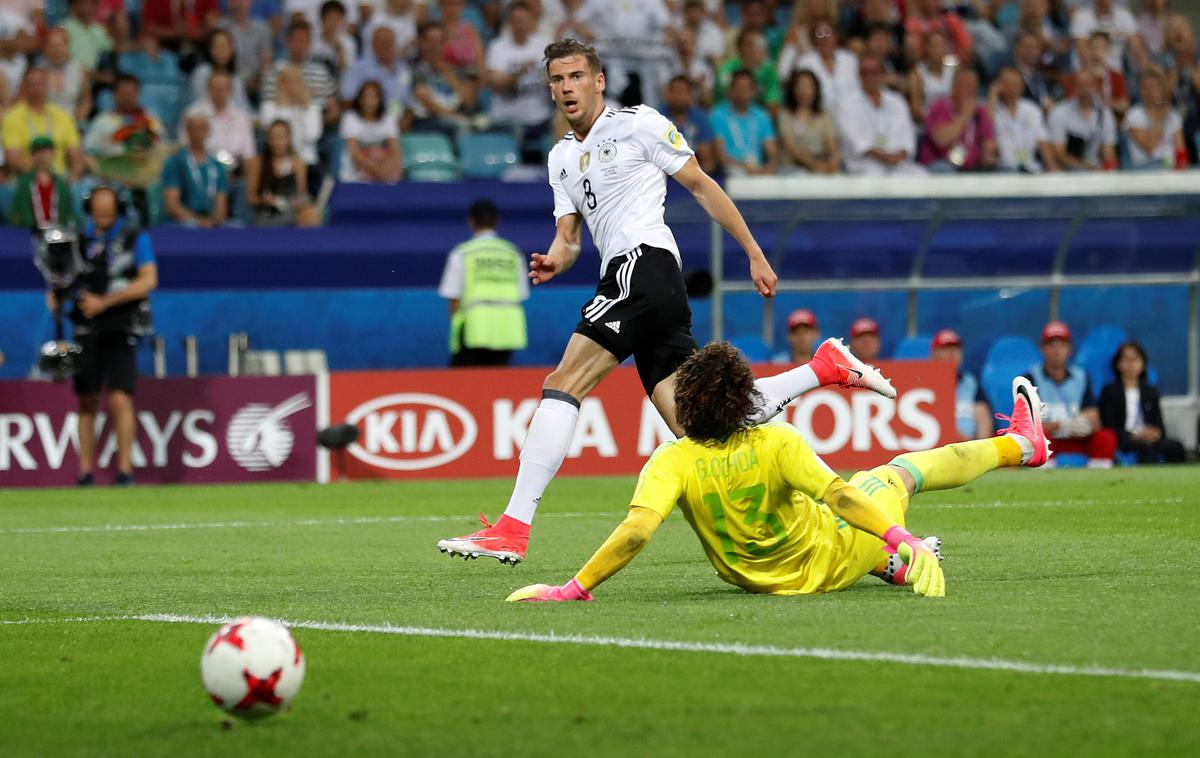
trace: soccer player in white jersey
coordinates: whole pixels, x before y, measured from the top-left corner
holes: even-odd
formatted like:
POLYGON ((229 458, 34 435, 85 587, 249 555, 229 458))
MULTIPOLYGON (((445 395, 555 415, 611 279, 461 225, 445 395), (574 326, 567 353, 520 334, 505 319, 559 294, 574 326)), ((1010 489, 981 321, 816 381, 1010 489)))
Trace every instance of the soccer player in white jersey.
MULTIPOLYGON (((777 277, 729 196, 701 168, 683 137, 671 122, 648 105, 613 110, 604 104, 605 79, 596 50, 571 38, 547 45, 544 56, 551 95, 573 129, 551 151, 548 161, 557 231, 547 253, 531 255, 530 279, 540 285, 571 268, 580 254, 582 223, 586 221, 601 255, 601 278, 594 297, 588 301, 558 367, 544 380, 542 399, 530 423, 511 499, 501 519, 468 536, 438 541, 440 551, 468 558, 491 557, 514 565, 525 558, 530 526, 544 491, 562 463, 571 442, 580 403, 620 362, 632 355, 646 393, 675 435, 683 436, 674 408, 674 371, 696 350, 677 244, 663 219, 667 174, 689 190, 706 213, 728 231, 745 251, 756 290, 764 297, 774 296, 777 277)), ((768 420, 801 393, 829 384, 868 388, 893 398, 896 392, 877 370, 855 359, 836 338, 821 345, 810 364, 758 381, 753 423, 768 420)))

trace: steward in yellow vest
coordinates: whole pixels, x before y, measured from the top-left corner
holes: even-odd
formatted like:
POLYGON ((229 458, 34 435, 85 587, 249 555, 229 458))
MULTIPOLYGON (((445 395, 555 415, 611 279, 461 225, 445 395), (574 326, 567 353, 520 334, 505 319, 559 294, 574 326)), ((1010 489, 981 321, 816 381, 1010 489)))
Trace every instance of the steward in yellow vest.
POLYGON ((495 234, 499 212, 490 200, 478 200, 469 210, 469 224, 474 234, 472 239, 455 247, 449 255, 438 293, 450 301, 451 322, 450 335, 451 366, 508 365, 513 350, 523 349, 527 344, 526 320, 522 302, 528 298, 529 287, 524 255, 513 245, 495 234))

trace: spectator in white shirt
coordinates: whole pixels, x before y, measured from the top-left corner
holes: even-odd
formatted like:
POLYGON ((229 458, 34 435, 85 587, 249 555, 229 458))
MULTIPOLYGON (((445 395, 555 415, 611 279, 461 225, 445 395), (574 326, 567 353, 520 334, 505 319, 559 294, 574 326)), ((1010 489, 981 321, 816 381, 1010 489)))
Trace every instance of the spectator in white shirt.
POLYGON ((1066 170, 1082 171, 1087 170, 1115 169, 1117 165, 1115 149, 1116 137, 1116 122, 1112 112, 1101 105, 1098 96, 1098 84, 1094 75, 1086 71, 1080 71, 1074 75, 1074 97, 1054 107, 1049 116, 1049 138, 1054 148, 1056 161, 1066 170))
POLYGON ((720 64, 724 53, 725 45, 724 37, 719 27, 708 17, 702 0, 688 0, 684 5, 682 31, 692 31, 694 38, 696 55, 709 63, 710 67, 715 71, 720 64))
POLYGON ((1112 43, 1108 58, 1109 67, 1118 70, 1124 70, 1124 55, 1127 45, 1132 60, 1139 69, 1146 60, 1144 47, 1138 34, 1137 23, 1132 13, 1126 8, 1117 6, 1114 0, 1092 0, 1091 4, 1077 8, 1071 16, 1070 35, 1074 42, 1077 59, 1086 59, 1084 48, 1095 31, 1108 32, 1112 43))
POLYGON ((851 174, 881 175, 886 174, 924 174, 924 169, 913 161, 916 149, 915 129, 908 106, 900 95, 883 87, 884 69, 881 61, 867 56, 861 61, 858 72, 863 89, 845 98, 839 107, 838 124, 847 172, 851 174))
POLYGON ((684 76, 695 90, 697 101, 707 106, 712 104, 714 95, 715 71, 707 60, 699 56, 696 50, 695 33, 689 29, 682 29, 675 37, 673 47, 675 54, 671 69, 673 77, 684 76))
POLYGON ((237 72, 248 92, 257 93, 262 72, 270 66, 273 54, 273 37, 270 25, 261 19, 250 16, 252 0, 228 0, 229 16, 221 20, 220 28, 225 29, 232 37, 238 62, 237 72))
MULTIPOLYGON (((283 14, 283 27, 287 27, 297 15, 303 16, 311 28, 318 28, 320 19, 320 10, 324 0, 282 0, 283 14)), ((346 21, 352 25, 357 25, 360 19, 359 4, 367 5, 370 1, 361 2, 357 0, 352 0, 345 8, 346 12, 346 21)))
POLYGON ((838 46, 837 32, 829 19, 819 19, 810 26, 811 51, 796 58, 789 57, 787 48, 781 53, 777 70, 781 81, 788 81, 795 70, 811 70, 818 79, 826 106, 835 112, 841 100, 849 97, 861 90, 858 58, 851 52, 838 46))
POLYGON ((509 6, 507 27, 503 33, 491 41, 486 51, 486 81, 492 92, 489 116, 498 125, 519 127, 523 132, 522 139, 540 137, 548 128, 552 110, 552 102, 547 90, 542 63, 543 52, 551 40, 536 33, 536 19, 529 4, 523 0, 516 0, 509 6))
POLYGON ((922 46, 923 58, 911 69, 909 96, 911 110, 915 120, 923 121, 926 115, 926 109, 934 103, 949 96, 956 71, 960 68, 958 58, 950 50, 949 39, 945 33, 940 30, 934 30, 925 35, 922 46))
POLYGON ((61 107, 80 122, 87 122, 87 115, 91 109, 92 101, 87 76, 78 62, 70 57, 67 34, 61 29, 51 29, 44 39, 42 64, 47 70, 50 100, 61 107))
POLYGON ((1139 36, 1148 56, 1156 57, 1161 55, 1165 48, 1166 26, 1169 15, 1169 0, 1142 0, 1142 12, 1137 19, 1139 36))
POLYGON ((260 114, 260 123, 267 126, 278 120, 288 124, 295 153, 310 167, 317 163, 317 143, 322 134, 323 124, 320 104, 310 96, 304 83, 302 74, 298 67, 293 65, 280 70, 276 78, 275 99, 263 103, 260 114))
POLYGON ((394 32, 397 55, 402 60, 409 60, 415 52, 418 27, 418 16, 412 0, 383 0, 379 9, 372 14, 371 20, 362 32, 361 39, 364 49, 370 46, 375 30, 383 25, 394 32))
POLYGON ((319 31, 312 45, 312 58, 324 64, 335 76, 339 76, 357 59, 357 46, 352 36, 347 30, 345 5, 339 0, 327 0, 321 5, 319 31))
POLYGON ((605 4, 608 0, 544 0, 542 13, 539 19, 539 34, 556 40, 571 37, 589 44, 595 40, 595 34, 592 24, 598 13, 607 11, 605 4))
POLYGON ((664 0, 607 0, 607 12, 596 15, 591 25, 596 37, 596 46, 605 64, 607 91, 625 105, 657 101, 670 76, 670 49, 667 41, 672 19, 664 0))
POLYGON ((193 103, 187 110, 184 116, 199 115, 206 117, 210 127, 206 143, 206 150, 221 162, 234 167, 232 172, 245 172, 256 159, 257 153, 253 132, 253 121, 251 115, 232 102, 233 86, 231 76, 224 71, 216 71, 209 77, 206 99, 193 103))
POLYGON ((360 87, 349 109, 344 112, 339 132, 344 144, 339 179, 346 182, 397 183, 402 176, 403 164, 399 141, 399 130, 396 117, 388 112, 381 85, 376 80, 367 80, 360 87))
POLYGON ((238 75, 238 63, 233 39, 228 31, 218 28, 212 32, 207 41, 205 60, 193 69, 190 79, 191 100, 199 99, 207 90, 208 81, 213 71, 223 71, 231 75, 233 89, 232 102, 242 110, 251 111, 251 106, 245 90, 244 82, 238 75))
POLYGON ((1059 170, 1054 150, 1049 142, 1043 113, 1036 103, 1022 96, 1024 82, 1019 72, 1014 67, 1006 67, 999 72, 997 79, 992 85, 989 97, 999 155, 998 168, 1003 171, 1034 173, 1059 170))
POLYGON ((1185 168, 1187 164, 1186 149, 1183 137, 1183 124, 1181 116, 1171 105, 1164 76, 1156 68, 1149 68, 1141 74, 1141 102, 1130 110, 1126 116, 1123 126, 1129 136, 1130 168, 1142 170, 1150 169, 1169 170, 1174 167, 1185 168))

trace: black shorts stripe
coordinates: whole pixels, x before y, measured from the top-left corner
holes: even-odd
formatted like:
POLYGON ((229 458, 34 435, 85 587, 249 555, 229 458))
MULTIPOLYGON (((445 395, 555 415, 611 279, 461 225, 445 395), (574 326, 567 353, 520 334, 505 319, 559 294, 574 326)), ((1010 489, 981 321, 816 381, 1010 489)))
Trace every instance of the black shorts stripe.
POLYGON ((691 315, 681 271, 674 255, 669 251, 643 245, 634 251, 611 261, 597 287, 596 294, 581 310, 582 318, 575 331, 600 345, 621 361, 632 355, 635 359, 642 384, 648 394, 664 379, 671 375, 697 347, 691 332, 691 315))

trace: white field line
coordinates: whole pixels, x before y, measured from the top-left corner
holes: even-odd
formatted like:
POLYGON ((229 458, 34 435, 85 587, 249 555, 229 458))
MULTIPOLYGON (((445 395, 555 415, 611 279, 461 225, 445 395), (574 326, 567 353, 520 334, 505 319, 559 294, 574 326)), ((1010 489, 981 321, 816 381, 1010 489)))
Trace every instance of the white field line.
MULTIPOLYGON (((607 647, 643 650, 702 653, 751 657, 774 657, 881 663, 927 667, 1006 672, 1024 674, 1056 675, 1174 681, 1200 684, 1200 672, 1171 670, 1133 669, 1034 663, 994 658, 952 657, 865 650, 848 650, 818 647, 785 647, 737 643, 703 642, 567 634, 457 629, 385 624, 355 624, 319 621, 280 621, 290 627, 320 631, 382 634, 406 636, 607 647)), ((131 621, 217 625, 230 622, 235 618, 209 615, 142 614, 48 619, 0 620, 0 625, 91 623, 131 621)))
POLYGON ((918 498, 915 502, 917 510, 944 509, 1041 507, 1098 506, 1122 505, 1127 506, 1142 506, 1185 503, 1187 499, 1180 497, 1168 497, 1166 498, 1121 498, 1109 499, 1097 498, 1042 500, 1038 501, 1010 501, 998 500, 982 502, 932 504, 922 504, 918 498))
MULTIPOLYGON (((461 515, 409 515, 387 516, 345 517, 331 519, 307 519, 284 521, 242 521, 192 522, 149 524, 114 524, 0 529, 0 535, 79 533, 130 532, 201 529, 272 528, 287 527, 332 526, 424 522, 434 523, 441 522, 470 521, 472 516, 461 515)), ((578 512, 552 513, 543 514, 542 517, 563 518, 613 517, 622 514, 615 512, 578 512)))
MULTIPOLYGON (((192 522, 149 524, 117 524, 15 528, 0 529, 0 535, 135 532, 206 529, 265 528, 359 525, 421 522, 428 523, 451 522, 470 520, 468 515, 399 515, 389 516, 345 517, 333 519, 308 519, 285 521, 248 521, 192 522)), ((1187 499, 1180 497, 1165 498, 1105 499, 1068 499, 1029 501, 997 501, 921 505, 917 500, 917 510, 1042 507, 1093 506, 1141 506, 1184 503, 1187 499)), ((622 511, 602 511, 598 512, 571 512, 542 514, 541 518, 586 518, 599 517, 608 518, 623 515, 622 511)))

